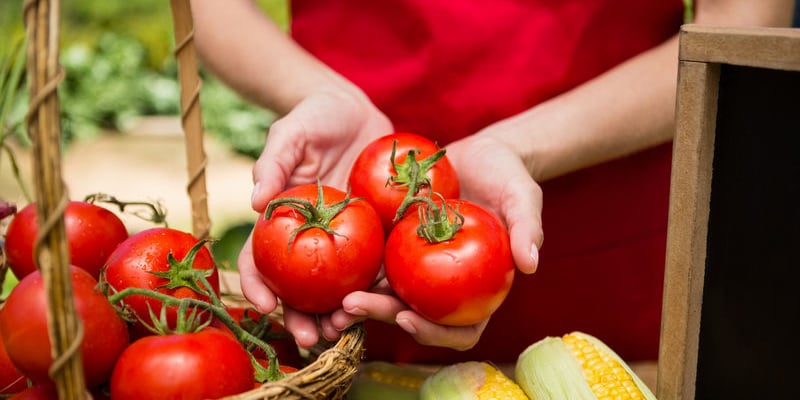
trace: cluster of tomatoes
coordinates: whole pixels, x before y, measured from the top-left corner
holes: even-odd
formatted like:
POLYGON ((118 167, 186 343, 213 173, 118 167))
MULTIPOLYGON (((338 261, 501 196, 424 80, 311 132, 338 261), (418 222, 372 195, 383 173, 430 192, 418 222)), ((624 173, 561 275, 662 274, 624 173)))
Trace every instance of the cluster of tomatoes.
POLYGON ((507 230, 496 216, 477 204, 460 198, 460 181, 443 148, 423 136, 405 132, 396 132, 377 139, 362 150, 349 173, 349 193, 319 184, 296 186, 275 197, 255 226, 252 239, 254 260, 267 285, 287 305, 307 313, 326 313, 340 307, 346 294, 359 290, 368 290, 376 281, 383 265, 387 281, 397 296, 411 308, 428 319, 445 325, 464 326, 478 323, 489 317, 501 304, 510 289, 515 274, 507 230))
MULTIPOLYGON (((398 297, 419 314, 441 324, 460 326, 476 324, 489 317, 505 299, 515 275, 506 228, 495 215, 478 205, 460 198, 460 182, 444 151, 432 141, 416 134, 397 132, 378 139, 364 148, 351 170, 348 193, 322 184, 298 185, 278 195, 255 224, 252 239, 253 258, 266 283, 287 306, 309 313, 322 314, 340 307, 345 294, 371 288, 384 269, 386 279, 398 297)), ((122 221, 109 210, 85 200, 68 203, 64 213, 75 311, 82 323, 80 350, 85 384, 98 396, 117 400, 156 398, 217 398, 250 390, 257 384, 297 370, 302 360, 292 337, 278 322, 253 310, 225 306, 219 299, 219 284, 212 255, 205 244, 188 233, 160 226, 129 235, 122 221)), ((17 398, 56 398, 50 371, 53 362, 47 327, 47 301, 43 278, 36 266, 34 247, 39 230, 34 203, 17 212, 7 229, 4 249, 8 265, 19 281, 0 308, 0 394, 16 394, 17 398)))
MULTIPOLYGON (((291 335, 275 320, 252 309, 225 304, 220 300, 218 276, 213 258, 205 243, 189 233, 166 227, 155 227, 129 235, 122 221, 110 210, 88 201, 71 201, 63 212, 71 265, 69 269, 76 316, 82 321, 79 349, 85 385, 96 398, 131 399, 164 398, 217 398, 244 392, 269 379, 279 379, 283 373, 296 371, 303 361, 291 335)), ((53 365, 47 319, 48 302, 42 275, 36 266, 34 245, 40 229, 35 204, 30 204, 14 215, 6 231, 4 248, 7 265, 19 280, 0 308, 0 396, 21 399, 56 399, 55 386, 49 371, 53 365)))

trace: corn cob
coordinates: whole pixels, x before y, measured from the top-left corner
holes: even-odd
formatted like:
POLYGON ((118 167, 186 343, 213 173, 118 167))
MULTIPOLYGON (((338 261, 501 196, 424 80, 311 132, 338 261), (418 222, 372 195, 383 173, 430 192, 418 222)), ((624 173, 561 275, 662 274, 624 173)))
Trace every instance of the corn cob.
POLYGON ((348 400, 365 400, 382 399, 405 400, 418 400, 420 388, 425 379, 432 374, 433 370, 411 365, 395 364, 377 361, 372 361, 361 364, 359 372, 355 377, 346 398, 348 400))
POLYGON ((484 362, 471 361, 454 364, 443 368, 426 379, 421 388, 420 395, 421 400, 473 399, 478 400, 500 399, 507 400, 528 400, 528 398, 518 385, 491 364, 484 362))
POLYGON ((581 332, 574 332, 560 337, 548 337, 528 347, 519 357, 515 371, 515 379, 531 400, 583 400, 630 399, 655 400, 655 396, 621 358, 597 338, 581 332))

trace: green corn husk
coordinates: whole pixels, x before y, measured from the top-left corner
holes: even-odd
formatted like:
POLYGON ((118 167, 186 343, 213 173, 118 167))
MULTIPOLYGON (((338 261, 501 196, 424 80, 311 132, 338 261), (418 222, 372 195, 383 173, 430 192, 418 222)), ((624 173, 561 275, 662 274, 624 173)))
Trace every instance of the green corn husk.
POLYGON ((527 396, 517 384, 492 365, 486 362, 469 361, 450 365, 441 369, 427 379, 423 383, 420 394, 422 400, 482 400, 486 399, 527 400, 527 396))
POLYGON ((375 361, 362 364, 347 394, 346 400, 369 400, 380 399, 403 400, 418 400, 421 385, 426 378, 434 372, 413 365, 395 364, 384 362, 375 361))
POLYGON ((574 332, 563 337, 547 337, 533 344, 520 354, 515 370, 515 379, 531 400, 572 400, 633 399, 652 400, 656 399, 652 392, 619 356, 599 339, 581 332, 574 332), (583 363, 576 354, 565 341, 584 345, 578 353, 583 357, 593 358, 583 363), (611 381, 618 382, 617 386, 610 385, 611 381), (596 383, 590 384, 590 380, 596 383))

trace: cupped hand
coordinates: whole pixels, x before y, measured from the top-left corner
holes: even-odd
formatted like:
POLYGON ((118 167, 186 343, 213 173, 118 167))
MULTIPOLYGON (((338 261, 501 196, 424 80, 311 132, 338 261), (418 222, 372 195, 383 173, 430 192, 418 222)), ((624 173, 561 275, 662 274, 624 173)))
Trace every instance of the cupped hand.
MULTIPOLYGON (((252 208, 259 213, 263 212, 271 199, 289 187, 318 181, 345 191, 350 167, 360 151, 368 143, 378 137, 393 132, 391 122, 361 94, 342 91, 320 91, 310 95, 302 101, 285 116, 272 124, 262 153, 253 168, 254 189, 252 195, 252 208)), ((261 312, 268 313, 274 311, 278 304, 276 296, 265 284, 253 261, 251 244, 252 233, 243 246, 237 261, 243 295, 261 312)), ((309 347, 317 343, 319 335, 317 325, 318 316, 308 315, 284 306, 284 318, 286 326, 300 346, 309 347)), ((325 322, 330 317, 319 316, 321 326, 331 326, 325 322)))
POLYGON ((399 326, 414 338, 418 343, 431 346, 446 347, 458 350, 467 350, 475 346, 487 324, 488 319, 474 325, 466 326, 447 326, 434 323, 415 312, 394 295, 385 277, 368 292, 362 291, 354 292, 345 297, 343 301, 343 308, 335 311, 327 318, 321 321, 322 331, 326 338, 332 337, 348 327, 363 320, 368 318, 399 326))
POLYGON ((303 100, 285 116, 277 120, 271 125, 264 148, 253 169, 254 188, 252 195, 252 208, 259 212, 264 210, 269 200, 286 188, 318 181, 345 191, 350 167, 362 149, 374 139, 392 132, 391 122, 365 96, 342 91, 320 91, 312 94, 303 100))
POLYGON ((524 273, 534 273, 538 265, 539 253, 543 240, 543 233, 541 216, 543 197, 540 186, 534 181, 520 156, 508 145, 488 135, 481 135, 480 133, 446 145, 447 156, 457 170, 461 187, 461 197, 478 203, 496 214, 505 224, 509 232, 512 254, 517 268, 524 273))

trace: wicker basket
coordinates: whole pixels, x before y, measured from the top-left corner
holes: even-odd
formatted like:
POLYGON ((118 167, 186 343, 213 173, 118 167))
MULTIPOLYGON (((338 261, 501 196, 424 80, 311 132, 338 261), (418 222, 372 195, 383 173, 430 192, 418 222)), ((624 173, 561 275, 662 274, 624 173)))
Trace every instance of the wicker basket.
MULTIPOLYGON (((51 342, 56 361, 52 372, 60 399, 84 399, 86 390, 83 380, 78 343, 80 339, 80 322, 75 312, 68 270, 68 251, 63 219, 63 214, 68 200, 61 173, 59 106, 56 87, 63 77, 63 71, 58 62, 60 0, 25 0, 24 15, 28 42, 27 71, 31 99, 26 125, 33 144, 33 158, 37 205, 43 221, 40 236, 35 246, 48 294, 48 317, 51 322, 51 342)), ((181 92, 181 114, 186 146, 188 177, 187 189, 191 203, 192 219, 192 233, 199 238, 207 238, 210 230, 205 181, 206 156, 203 146, 203 132, 199 98, 200 84, 193 38, 193 23, 189 0, 171 0, 181 92)), ((365 331, 359 323, 343 333, 339 341, 323 349, 309 365, 279 381, 269 382, 247 392, 227 397, 224 399, 344 399, 362 359, 365 331)))

